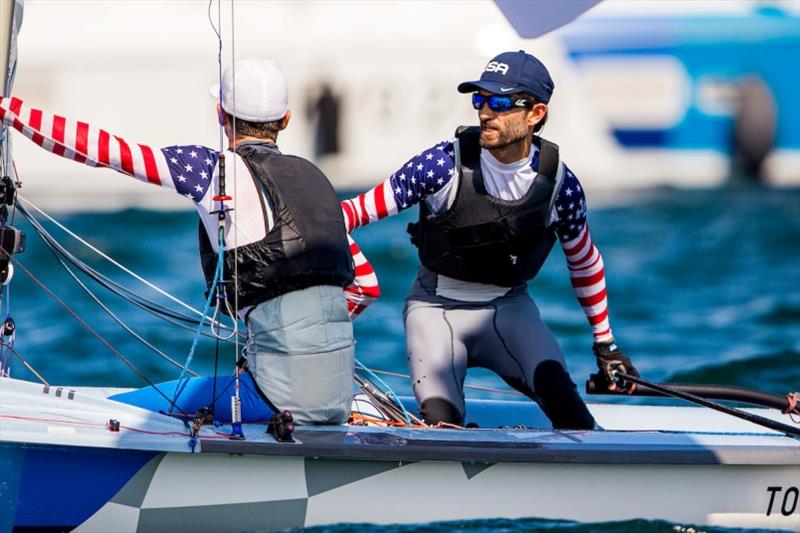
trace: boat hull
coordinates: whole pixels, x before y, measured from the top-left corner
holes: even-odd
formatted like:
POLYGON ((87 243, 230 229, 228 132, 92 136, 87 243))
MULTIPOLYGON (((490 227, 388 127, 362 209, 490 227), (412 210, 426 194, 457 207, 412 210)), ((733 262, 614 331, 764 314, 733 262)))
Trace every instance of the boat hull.
MULTIPOLYGON (((454 520, 533 517, 593 522, 628 520, 638 518, 688 524, 797 530, 800 516, 796 496, 800 465, 582 463, 577 461, 551 462, 490 462, 378 460, 206 452, 190 454, 175 452, 164 453, 72 447, 19 445, 3 447, 3 455, 19 461, 18 480, 3 479, 5 488, 17 488, 14 530, 73 529, 80 531, 260 531, 341 523, 399 524, 454 520)), ((6 490, 3 503, 12 503, 6 490)))
MULTIPOLYGON (((119 390, 46 386, 0 377, 0 531, 227 531, 258 531, 341 523, 395 524, 455 520, 528 517, 596 522, 636 519, 663 520, 684 524, 798 530, 800 523, 800 441, 706 409, 673 406, 588 404, 603 431, 558 431, 548 427, 542 413, 530 402, 471 401, 467 409, 482 428, 457 430, 343 426, 298 427, 293 444, 276 442, 260 424, 243 424, 244 440, 231 439, 229 426, 203 426, 195 439, 181 420, 107 398, 119 390), (528 427, 511 428, 514 422, 528 427)), ((757 413, 787 422, 779 413, 756 408, 757 413)))

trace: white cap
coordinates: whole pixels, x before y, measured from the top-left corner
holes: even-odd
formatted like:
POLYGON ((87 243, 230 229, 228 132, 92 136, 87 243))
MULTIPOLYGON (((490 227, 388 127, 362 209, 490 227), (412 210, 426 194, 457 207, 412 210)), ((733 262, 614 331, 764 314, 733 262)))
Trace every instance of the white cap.
MULTIPOLYGON (((222 76, 222 94, 221 105, 226 112, 240 119, 255 122, 268 122, 278 120, 285 116, 288 108, 288 90, 286 78, 280 66, 273 61, 256 58, 249 58, 236 61, 233 65, 225 69, 222 76), (236 94, 234 102, 234 78, 236 94)), ((216 98, 220 97, 220 83, 210 86, 210 92, 216 98)))

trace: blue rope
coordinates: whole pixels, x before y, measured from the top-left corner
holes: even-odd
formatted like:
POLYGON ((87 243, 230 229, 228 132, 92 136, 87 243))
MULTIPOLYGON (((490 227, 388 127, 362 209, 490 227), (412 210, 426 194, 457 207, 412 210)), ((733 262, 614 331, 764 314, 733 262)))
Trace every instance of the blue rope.
POLYGON ((202 330, 205 325, 205 320, 208 315, 212 300, 217 296, 216 289, 224 267, 224 229, 220 227, 218 246, 218 260, 213 281, 209 289, 209 293, 205 305, 203 312, 203 317, 198 325, 193 342, 185 363, 182 368, 177 383, 175 391, 170 408, 170 414, 175 406, 180 395, 188 384, 189 378, 184 379, 185 374, 189 367, 192 361, 202 333, 202 330))
POLYGON ((371 379, 378 383, 384 390, 385 394, 396 402, 400 408, 403 414, 405 422, 410 426, 413 425, 408 412, 399 398, 390 386, 383 380, 367 367, 361 363, 358 359, 355 359, 355 363, 358 367, 369 375, 371 379))

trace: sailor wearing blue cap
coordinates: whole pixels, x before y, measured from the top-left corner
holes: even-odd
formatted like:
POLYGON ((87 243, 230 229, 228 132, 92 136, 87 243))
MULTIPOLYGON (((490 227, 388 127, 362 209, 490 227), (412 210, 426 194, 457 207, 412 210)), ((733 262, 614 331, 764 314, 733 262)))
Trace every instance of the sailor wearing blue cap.
POLYGON ((533 97, 543 104, 548 104, 554 88, 554 84, 546 67, 535 57, 522 51, 516 52, 504 52, 492 59, 486 66, 479 80, 461 83, 458 87, 458 92, 465 93, 483 91, 497 95, 509 96, 518 93, 522 93, 533 97))
POLYGON ((527 282, 534 279, 557 241, 561 244, 573 288, 592 328, 596 360, 611 389, 618 387, 611 374, 616 371, 639 376, 635 368, 614 342, 609 319, 603 260, 588 231, 584 191, 576 176, 560 161, 558 146, 537 135, 546 124, 554 83, 546 67, 535 57, 521 50, 499 54, 487 63, 479 79, 460 83, 457 91, 471 94, 471 103, 478 114, 479 126, 457 128, 455 139, 439 143, 411 158, 385 181, 364 194, 342 203, 349 230, 420 204, 419 222, 409 225, 412 243, 417 247, 421 265, 406 302, 404 314, 408 357, 415 395, 426 423, 465 423, 464 378, 470 366, 491 369, 513 387, 539 403, 555 428, 590 429, 596 425, 567 371, 563 353, 527 291, 527 282))

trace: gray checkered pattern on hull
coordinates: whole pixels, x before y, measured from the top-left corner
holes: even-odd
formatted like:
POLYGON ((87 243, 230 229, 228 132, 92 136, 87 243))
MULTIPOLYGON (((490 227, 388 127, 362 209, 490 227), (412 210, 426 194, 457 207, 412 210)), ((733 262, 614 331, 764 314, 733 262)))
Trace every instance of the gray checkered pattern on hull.
POLYGON ((462 462, 462 467, 467 477, 467 479, 471 479, 475 476, 494 465, 496 463, 470 463, 462 462))
POLYGON ((376 475, 403 466, 398 461, 369 461, 347 460, 337 460, 305 458, 305 473, 308 496, 311 497, 356 481, 376 475))
POLYGON ((140 508, 144 499, 153 477, 165 454, 159 454, 146 463, 111 500, 112 502, 131 507, 140 508))
POLYGON ((263 531, 304 527, 308 499, 302 499, 193 507, 141 509, 139 517, 137 532, 168 531, 174 533, 190 533, 236 531, 263 531))
MULTIPOLYGON (((251 470, 235 472, 228 467, 243 458, 221 454, 194 458, 184 454, 159 454, 143 466, 114 497, 77 530, 82 531, 178 532, 263 531, 304 527, 308 522, 319 523, 320 510, 327 516, 329 503, 358 488, 359 483, 384 475, 390 475, 386 482, 391 483, 391 473, 414 464, 414 462, 272 457, 261 457, 251 470), (188 498, 177 498, 178 493, 199 495, 203 501, 193 505, 187 505, 188 498), (257 488, 264 485, 272 485, 272 496, 265 497, 257 488), (316 498, 324 498, 317 505, 316 517, 310 514, 309 506, 316 498), (242 490, 241 484, 249 482, 256 490, 242 490), (208 481, 198 487, 197 478, 208 481), (235 475, 251 477, 247 481, 235 475), (281 486, 294 488, 284 491, 281 486), (346 491, 337 496, 337 490, 346 491), (277 499, 281 494, 287 499, 277 499), (332 494, 333 500, 325 499, 332 494)), ((492 467, 494 463, 451 463, 450 468, 461 468, 464 483, 492 467)), ((329 516, 336 516, 340 510, 334 505, 329 516)))

